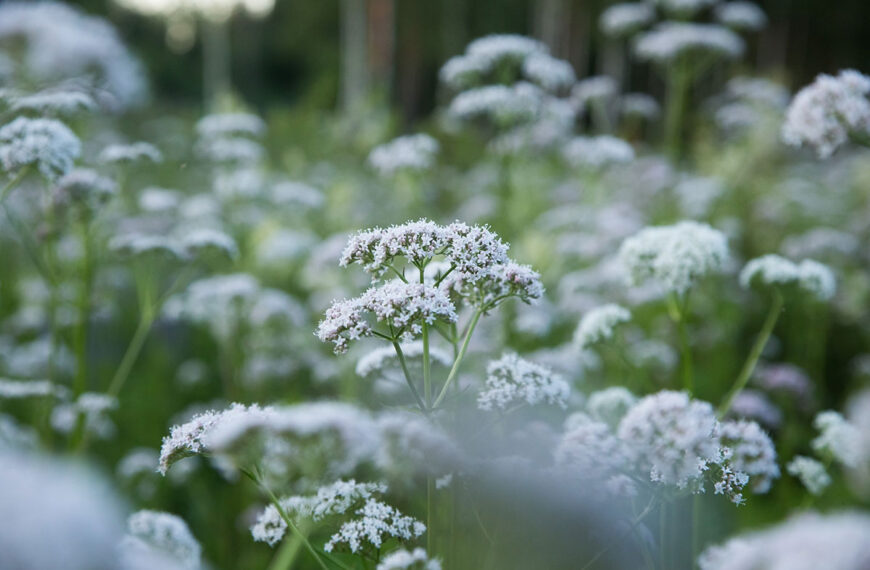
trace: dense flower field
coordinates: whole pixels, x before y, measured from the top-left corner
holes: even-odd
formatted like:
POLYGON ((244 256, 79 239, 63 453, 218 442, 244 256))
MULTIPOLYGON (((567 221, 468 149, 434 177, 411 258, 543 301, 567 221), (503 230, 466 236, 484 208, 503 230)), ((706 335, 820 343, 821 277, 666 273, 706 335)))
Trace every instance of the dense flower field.
POLYGON ((620 50, 624 69, 643 64, 668 85, 664 99, 625 90, 626 77, 581 77, 537 40, 512 34, 481 37, 441 67, 437 112, 416 131, 399 137, 382 116, 310 118, 279 108, 260 116, 239 102, 225 102, 205 116, 158 112, 138 62, 109 23, 60 3, 0 3, 0 239, 4 254, 0 290, 0 569, 488 569, 505 568, 771 570, 870 568, 870 256, 870 78, 855 70, 834 70, 794 93, 741 64, 747 43, 764 31, 766 15, 749 1, 657 0, 610 6, 599 27, 620 50))

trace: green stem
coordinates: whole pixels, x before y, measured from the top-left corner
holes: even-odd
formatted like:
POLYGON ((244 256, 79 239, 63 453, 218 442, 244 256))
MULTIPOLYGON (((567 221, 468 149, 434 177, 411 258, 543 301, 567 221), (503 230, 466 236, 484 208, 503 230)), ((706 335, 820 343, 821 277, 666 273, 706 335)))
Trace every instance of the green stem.
POLYGON ((278 499, 272 491, 260 482, 260 487, 267 493, 270 499, 282 518, 295 536, 303 543, 315 559, 322 570, 330 570, 315 548, 311 544, 306 537, 293 522, 281 505, 278 499))
POLYGON ((677 160, 682 156, 682 133, 685 113, 691 79, 691 74, 681 61, 674 61, 668 70, 667 97, 665 123, 665 148, 672 159, 677 160))
POLYGON ((747 384, 770 337, 782 311, 784 302, 782 294, 778 290, 774 290, 773 301, 760 331, 738 376, 719 408, 718 415, 720 419, 728 413, 734 400, 747 384))
POLYGON ((694 568, 699 555, 701 546, 700 541, 699 525, 701 520, 701 500, 700 495, 695 494, 692 498, 691 535, 691 560, 688 568, 694 568))
POLYGON ((143 347, 149 333, 155 317, 153 309, 149 309, 142 314, 136 330, 123 356, 120 364, 109 385, 107 392, 109 396, 117 397, 130 374, 131 370, 143 347))
POLYGON ((694 389, 692 356, 689 340, 687 323, 688 313, 688 294, 683 298, 682 304, 674 293, 669 298, 669 312, 672 319, 676 322, 678 329, 679 342, 680 344, 682 379, 683 388, 691 395, 694 389))
POLYGON ((267 570, 287 570, 292 567, 303 545, 299 537, 295 535, 291 535, 288 540, 284 540, 281 546, 269 566, 267 570))
POLYGON ((89 331, 91 298, 93 285, 94 273, 92 250, 92 244, 88 225, 85 221, 82 230, 83 251, 82 268, 82 279, 78 304, 78 310, 79 314, 75 339, 75 347, 77 367, 74 383, 74 393, 76 398, 87 389, 88 365, 87 342, 89 331))
POLYGON ((0 201, 4 202, 10 193, 15 189, 31 170, 32 166, 28 165, 21 169, 19 171, 15 176, 10 179, 0 192, 0 201))
POLYGON ((436 409, 446 396, 449 387, 457 375, 458 370, 467 350, 471 336, 483 312, 483 308, 478 308, 473 315, 468 327, 462 344, 448 376, 440 392, 433 405, 436 409))
POLYGON ((427 519, 426 523, 427 547, 427 551, 430 556, 434 556, 433 543, 434 538, 433 537, 434 531, 433 527, 434 511, 433 503, 434 495, 434 480, 431 475, 427 475, 427 519))
MULTIPOLYGON (((422 324, 422 339, 423 349, 422 360, 423 370, 424 392, 425 404, 427 408, 431 408, 432 400, 431 374, 430 359, 429 324, 424 321, 422 324)), ((423 265, 419 269, 419 274, 420 284, 424 283, 425 278, 423 265)))
POLYGON ((615 538, 608 544, 594 555, 580 570, 586 570, 594 565, 597 561, 623 538, 628 532, 632 532, 651 511, 656 501, 656 496, 653 496, 642 512, 630 521, 628 529, 615 538))
POLYGON ((413 380, 407 366, 407 363, 400 345, 398 341, 393 340, 392 343, 398 357, 407 383, 418 405, 423 412, 427 414, 429 410, 419 394, 419 392, 414 384, 413 380))

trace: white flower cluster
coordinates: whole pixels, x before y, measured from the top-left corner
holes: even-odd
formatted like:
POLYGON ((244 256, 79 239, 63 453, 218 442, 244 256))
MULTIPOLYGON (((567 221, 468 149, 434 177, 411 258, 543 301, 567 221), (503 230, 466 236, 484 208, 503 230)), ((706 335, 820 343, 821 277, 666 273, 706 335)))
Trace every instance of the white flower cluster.
POLYGON ((50 420, 52 427, 60 433, 69 434, 73 433, 81 419, 85 431, 92 434, 101 439, 107 439, 115 435, 115 426, 109 417, 110 412, 114 411, 118 406, 117 399, 106 394, 90 392, 85 392, 74 401, 60 403, 52 409, 50 420))
MULTIPOLYGON (((236 273, 205 278, 192 282, 185 291, 172 297, 166 303, 163 310, 165 316, 207 326, 217 340, 223 343, 229 342, 239 331, 240 324, 246 323, 255 329, 273 326, 277 329, 300 324, 304 319, 305 311, 293 298, 279 290, 262 287, 256 278, 247 273, 236 273)), ((210 250, 221 251, 221 241, 199 243, 200 253, 210 250)))
MULTIPOLYGON (((198 139, 196 147, 199 154, 204 158, 215 163, 239 166, 251 165, 261 160, 265 152, 264 148, 253 139, 262 137, 266 129, 265 123, 255 115, 244 113, 224 113, 204 116, 197 124, 196 128, 198 139)), ((218 177, 215 184, 220 183, 225 177, 218 177)), ((250 176, 245 175, 243 180, 249 180, 250 176)), ((240 171, 247 174, 245 170, 240 171)))
POLYGON ((811 512, 798 515, 775 527, 738 536, 719 546, 710 547, 700 556, 698 563, 701 570, 734 570, 779 569, 809 570, 819 568, 828 568, 842 570, 860 570, 870 567, 870 516, 863 513, 847 511, 824 515, 811 512))
POLYGON ((690 221, 683 221, 674 225, 666 226, 648 227, 624 241, 619 251, 619 260, 628 272, 631 284, 637 285, 649 279, 654 280, 668 291, 685 294, 697 280, 704 276, 722 269, 728 257, 728 245, 726 235, 706 224, 690 221))
POLYGON ((567 163, 577 167, 596 169, 613 164, 624 164, 633 161, 635 157, 635 152, 631 145, 622 139, 608 135, 601 135, 597 136, 578 136, 571 139, 563 148, 563 157, 567 163))
POLYGON ((508 128, 529 123, 539 117, 544 99, 544 94, 541 89, 528 82, 520 82, 512 86, 500 85, 488 85, 467 90, 460 93, 451 101, 447 110, 448 117, 461 122, 469 122, 477 120, 487 121, 498 128, 508 128))
POLYGON ((819 495, 831 484, 832 480, 824 465, 815 459, 806 456, 796 455, 786 467, 789 474, 797 477, 808 491, 814 495, 819 495))
POLYGON ((611 76, 601 75, 584 78, 572 87, 570 100, 581 110, 584 110, 591 105, 599 104, 605 104, 617 96, 619 90, 617 82, 611 76))
POLYGON ((861 434, 858 429, 838 412, 832 410, 828 410, 819 413, 814 420, 813 425, 821 434, 812 441, 812 448, 817 452, 828 454, 847 467, 857 467, 863 462, 870 460, 870 457, 865 457, 863 453, 863 442, 861 434))
POLYGON ((599 21, 599 27, 604 34, 610 37, 625 38, 633 35, 654 21, 655 17, 655 10, 651 4, 642 2, 612 4, 601 15, 599 21))
POLYGON ((809 259, 796 263, 775 254, 769 254, 749 261, 741 271, 739 279, 742 286, 748 288, 753 282, 761 283, 767 286, 776 286, 795 285, 823 301, 832 298, 836 291, 836 280, 831 270, 826 266, 818 262, 809 259))
POLYGON ((619 101, 620 111, 624 117, 639 118, 647 120, 653 120, 659 117, 661 113, 661 108, 658 102, 651 96, 644 93, 629 93, 622 96, 619 101))
POLYGON ((769 435, 756 423, 752 421, 727 421, 720 425, 720 435, 722 444, 731 450, 730 463, 735 470, 744 473, 749 476, 753 493, 766 493, 770 488, 774 480, 780 477, 780 470, 776 460, 776 453, 774 445, 769 435))
POLYGON ((35 398, 56 397, 59 392, 59 387, 47 380, 16 380, 0 378, 0 400, 11 400, 35 398))
POLYGON ((715 18, 719 23, 735 30, 743 32, 758 31, 762 30, 767 24, 767 17, 763 10, 756 4, 751 2, 739 0, 717 4, 714 9, 715 18))
POLYGON ((373 316, 377 322, 386 324, 392 336, 399 336, 407 341, 420 334, 424 323, 431 325, 437 320, 451 323, 457 320, 456 309, 449 297, 441 290, 422 283, 405 283, 399 280, 393 280, 379 286, 373 286, 359 297, 352 299, 334 302, 326 311, 324 319, 319 323, 316 334, 322 342, 332 342, 336 353, 346 352, 349 341, 373 335, 374 330, 368 320, 369 315, 373 316))
POLYGON ((7 172, 14 174, 23 168, 32 165, 38 168, 39 172, 48 179, 53 180, 71 171, 74 162, 81 152, 81 143, 74 133, 62 122, 52 119, 19 117, 0 128, 0 163, 7 172))
POLYGON ((700 480, 709 466, 720 462, 720 443, 718 435, 718 423, 712 406, 708 403, 691 399, 684 392, 662 391, 641 399, 621 420, 617 432, 620 439, 626 443, 632 460, 647 469, 652 480, 682 488, 700 480))
POLYGON ((122 541, 120 547, 122 569, 127 570, 143 570, 150 567, 170 568, 174 570, 199 570, 201 561, 201 547, 190 531, 184 520, 174 514, 149 510, 141 510, 128 517, 128 533, 122 541))
POLYGON ((628 411, 634 406, 637 401, 637 397, 627 389, 621 386, 613 386, 590 394, 586 403, 586 410, 590 417, 594 419, 608 424, 611 428, 615 428, 628 411))
POLYGON ((623 474, 628 465, 628 457, 624 445, 613 432, 609 425, 601 421, 594 420, 583 414, 574 414, 570 425, 566 429, 554 452, 554 458, 558 466, 568 469, 584 480, 593 481, 603 481, 623 474))
POLYGON ((442 566, 438 559, 430 559, 425 550, 421 548, 417 548, 412 551, 401 548, 384 557, 378 565, 376 570, 441 570, 442 566))
POLYGON ((458 222, 444 226, 422 219, 417 221, 382 229, 378 228, 358 233, 349 240, 340 260, 342 266, 358 263, 377 280, 391 270, 402 278, 369 289, 358 298, 334 302, 319 325, 317 335, 321 340, 335 343, 337 353, 346 351, 348 341, 376 334, 366 317, 369 313, 392 328, 388 333, 379 333, 389 338, 404 334, 406 342, 421 332, 422 321, 431 324, 439 318, 451 323, 456 320, 456 310, 449 295, 457 295, 483 311, 487 311, 506 298, 517 297, 526 302, 538 299, 543 293, 539 275, 528 267, 512 262, 507 255, 507 246, 485 226, 471 226, 458 222), (399 258, 417 270, 432 273, 433 266, 444 270, 428 283, 407 283, 403 281, 406 268, 399 258))
POLYGON ((221 113, 206 115, 198 121, 195 128, 198 136, 203 139, 210 139, 234 136, 241 136, 260 137, 266 132, 266 125, 260 117, 247 113, 221 113))
POLYGON ((301 206, 305 208, 314 209, 322 207, 325 202, 325 197, 322 191, 310 185, 297 181, 286 180, 275 183, 272 187, 271 194, 271 198, 274 203, 281 205, 288 205, 301 206))
POLYGON ((524 77, 549 92, 557 92, 566 88, 576 82, 576 77, 573 67, 566 61, 557 59, 547 54, 541 53, 534 53, 525 59, 522 69, 524 77))
POLYGON ((101 94, 102 103, 114 109, 122 110, 144 102, 147 96, 147 83, 141 64, 124 45, 116 29, 105 19, 90 15, 68 4, 53 1, 33 2, 13 1, 0 4, 0 41, 21 40, 22 44, 20 67, 26 70, 26 76, 46 82, 58 82, 69 79, 79 82, 86 81, 101 94))
POLYGON ((370 497, 363 506, 355 512, 358 517, 343 524, 324 546, 325 551, 332 552, 337 545, 346 544, 352 553, 356 553, 363 549, 365 545, 370 545, 376 549, 380 548, 386 539, 391 538, 402 540, 412 540, 422 535, 426 530, 426 526, 421 522, 409 516, 403 514, 396 508, 370 497))
POLYGON ((68 116, 95 109, 97 105, 93 98, 83 91, 72 89, 48 89, 33 94, 17 96, 12 99, 11 110, 18 112, 30 112, 53 116, 68 116))
POLYGON ((439 143, 429 135, 423 134, 418 134, 399 137, 385 144, 375 147, 368 156, 369 163, 381 176, 390 177, 401 171, 412 172, 422 172, 430 169, 434 165, 439 149, 439 143))
POLYGON ((500 359, 490 362, 487 367, 487 376, 484 389, 478 394, 477 405, 479 409, 489 411, 494 409, 505 410, 511 405, 524 404, 532 405, 547 404, 565 408, 570 392, 570 387, 566 381, 550 369, 524 359, 513 353, 506 353, 500 359))
POLYGON ((737 34, 725 27, 713 24, 702 24, 683 22, 666 22, 660 24, 651 30, 640 35, 634 47, 636 55, 641 59, 668 65, 678 59, 684 59, 704 55, 732 59, 742 56, 744 49, 744 42, 737 34))
POLYGON ((584 315, 577 327, 574 334, 574 343, 582 350, 587 349, 593 345, 611 338, 617 325, 631 321, 631 314, 626 308, 616 304, 609 304, 593 309, 584 315))
POLYGON ((165 474, 172 463, 192 454, 211 454, 219 456, 239 467, 246 467, 248 461, 256 461, 276 475, 287 475, 302 452, 322 455, 326 470, 333 475, 344 475, 361 463, 370 460, 381 444, 381 436, 372 418, 365 412, 350 405, 334 402, 318 402, 290 406, 261 408, 255 405, 247 407, 237 403, 220 412, 212 411, 197 415, 185 424, 173 426, 161 447, 159 470, 165 474))
POLYGON ((159 163, 163 162, 163 156, 159 149, 147 142, 141 141, 135 143, 125 144, 111 144, 105 147, 100 153, 97 159, 101 164, 122 164, 146 162, 159 163))
POLYGON ((77 168, 69 172, 58 180, 54 198, 57 205, 65 205, 77 207, 82 213, 87 215, 95 213, 101 205, 105 204, 117 191, 117 187, 113 180, 103 176, 94 170, 77 168))
MULTIPOLYGON (((279 503, 285 515, 292 519, 302 518, 317 522, 331 516, 340 515, 357 506, 377 493, 381 494, 387 492, 387 487, 380 483, 358 483, 352 480, 339 480, 329 485, 320 487, 314 496, 294 496, 281 499, 279 503)), ((254 540, 267 543, 270 547, 282 540, 287 530, 287 524, 276 506, 272 503, 261 512, 251 530, 254 540)))
POLYGON ((806 145, 814 149, 820 158, 827 158, 838 148, 847 142, 851 136, 870 137, 870 77, 853 70, 843 70, 836 76, 820 74, 813 83, 798 92, 788 108, 782 130, 782 138, 788 144, 794 146, 806 145))
POLYGON ((505 299, 515 297, 526 303, 535 302, 543 296, 544 290, 539 274, 528 266, 510 262, 503 264, 497 264, 490 267, 486 275, 473 277, 469 277, 467 273, 454 271, 442 281, 442 288, 457 294, 473 306, 484 309, 488 311, 505 299))
POLYGON ((518 35, 501 34, 488 36, 475 40, 469 44, 464 54, 451 58, 441 69, 439 75, 441 82, 454 91, 460 91, 473 87, 479 87, 488 83, 494 75, 503 80, 505 72, 514 81, 527 80, 548 91, 554 92, 566 89, 575 82, 575 72, 569 63, 552 57, 544 44, 536 40, 518 35))

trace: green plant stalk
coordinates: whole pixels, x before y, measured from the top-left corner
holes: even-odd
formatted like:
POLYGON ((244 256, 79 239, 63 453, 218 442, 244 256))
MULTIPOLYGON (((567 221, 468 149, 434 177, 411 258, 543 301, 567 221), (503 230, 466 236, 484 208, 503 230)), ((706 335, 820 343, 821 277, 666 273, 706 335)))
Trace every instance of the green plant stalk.
POLYGON ((458 354, 454 362, 447 378, 440 392, 433 405, 436 409, 446 396, 449 387, 456 377, 458 370, 467 350, 473 332, 483 312, 483 308, 478 308, 473 315, 468 327, 458 354))
POLYGON ((292 532, 305 546, 316 560, 319 566, 324 570, 330 570, 317 551, 311 544, 306 537, 293 522, 281 505, 278 499, 272 491, 260 482, 260 487, 267 493, 272 503, 276 508, 280 515, 292 532))
POLYGON ((398 341, 393 340, 392 343, 398 357, 407 383, 413 395, 418 406, 424 413, 428 414, 429 410, 426 406, 417 389, 414 384, 413 380, 407 366, 407 363, 400 345, 398 341))
MULTIPOLYGON (((432 402, 431 371, 430 359, 429 324, 424 321, 422 325, 422 336, 423 352, 422 357, 424 388, 424 392, 425 404, 427 408, 431 408, 432 402)), ((419 273, 420 284, 424 283, 425 278, 424 273, 424 268, 420 266, 419 273)))
POLYGON ((691 350, 688 333, 688 328, 686 323, 688 315, 688 295, 684 296, 682 304, 675 294, 671 294, 668 301, 669 305, 668 309, 671 317, 677 325, 680 348, 680 354, 683 388, 691 395, 694 389, 693 372, 693 366, 691 350))
POLYGON ((718 411, 718 418, 723 418, 729 411, 735 398, 746 386, 771 335, 782 311, 784 302, 782 294, 778 290, 774 290, 773 301, 761 329, 739 374, 731 388, 723 400, 718 411))
POLYGON ((586 570, 593 567, 597 561, 613 547, 617 544, 622 537, 629 532, 633 532, 640 523, 652 510, 656 501, 656 497, 653 496, 642 512, 632 519, 629 523, 629 528, 596 553, 580 570, 586 570))
POLYGON ((130 372, 142 349, 149 333, 155 317, 155 311, 152 309, 146 309, 141 316, 135 332, 109 385, 107 392, 109 396, 117 397, 129 376, 130 372))
POLYGON ((700 555, 700 545, 699 523, 701 520, 701 500, 700 495, 695 494, 692 498, 692 514, 690 523, 691 525, 691 558, 688 568, 694 568, 699 555, 700 555))
POLYGON ((668 70, 667 83, 667 93, 666 112, 664 130, 665 148, 671 159, 678 160, 682 154, 682 132, 691 79, 690 70, 680 61, 675 61, 668 70))
POLYGON ((0 201, 4 202, 10 193, 15 189, 31 170, 32 166, 29 165, 19 170, 17 174, 8 181, 0 191, 0 201))
POLYGON ((292 567, 300 551, 303 544, 297 535, 293 534, 288 539, 283 541, 282 545, 271 562, 267 570, 288 570, 292 567))
POLYGON ((87 341, 89 334, 90 312, 94 275, 92 244, 88 223, 84 221, 82 229, 83 252, 82 267, 82 280, 80 286, 80 293, 78 301, 78 309, 79 313, 75 338, 75 348, 77 368, 73 386, 76 398, 87 389, 88 367, 87 341))

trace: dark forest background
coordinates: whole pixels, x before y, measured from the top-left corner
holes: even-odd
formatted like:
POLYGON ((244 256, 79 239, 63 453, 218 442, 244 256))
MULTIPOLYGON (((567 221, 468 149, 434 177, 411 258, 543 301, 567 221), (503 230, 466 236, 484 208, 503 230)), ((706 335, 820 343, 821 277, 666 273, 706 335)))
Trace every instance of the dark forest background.
MULTIPOLYGON (((258 20, 239 13, 230 22, 233 86, 246 102, 260 108, 278 104, 301 104, 326 110, 341 104, 342 29, 349 19, 364 13, 368 47, 366 72, 369 91, 394 104, 407 121, 425 115, 436 105, 437 70, 446 59, 460 52, 469 40, 491 33, 517 33, 542 38, 557 56, 571 61, 581 78, 601 71, 596 24, 599 13, 612 2, 599 0, 278 0, 271 15, 258 20)), ((771 20, 767 29, 750 42, 749 64, 755 73, 772 76, 795 88, 809 82, 816 74, 851 67, 867 71, 870 58, 870 3, 866 0, 760 0, 760 4, 771 20)), ((170 47, 165 20, 142 16, 120 7, 111 0, 82 0, 77 3, 88 11, 109 17, 146 64, 156 92, 161 99, 186 103, 202 100, 202 81, 190 80, 201 75, 202 42, 195 35, 187 45, 170 47)), ((631 78, 635 88, 656 91, 655 79, 641 69, 631 78)))

